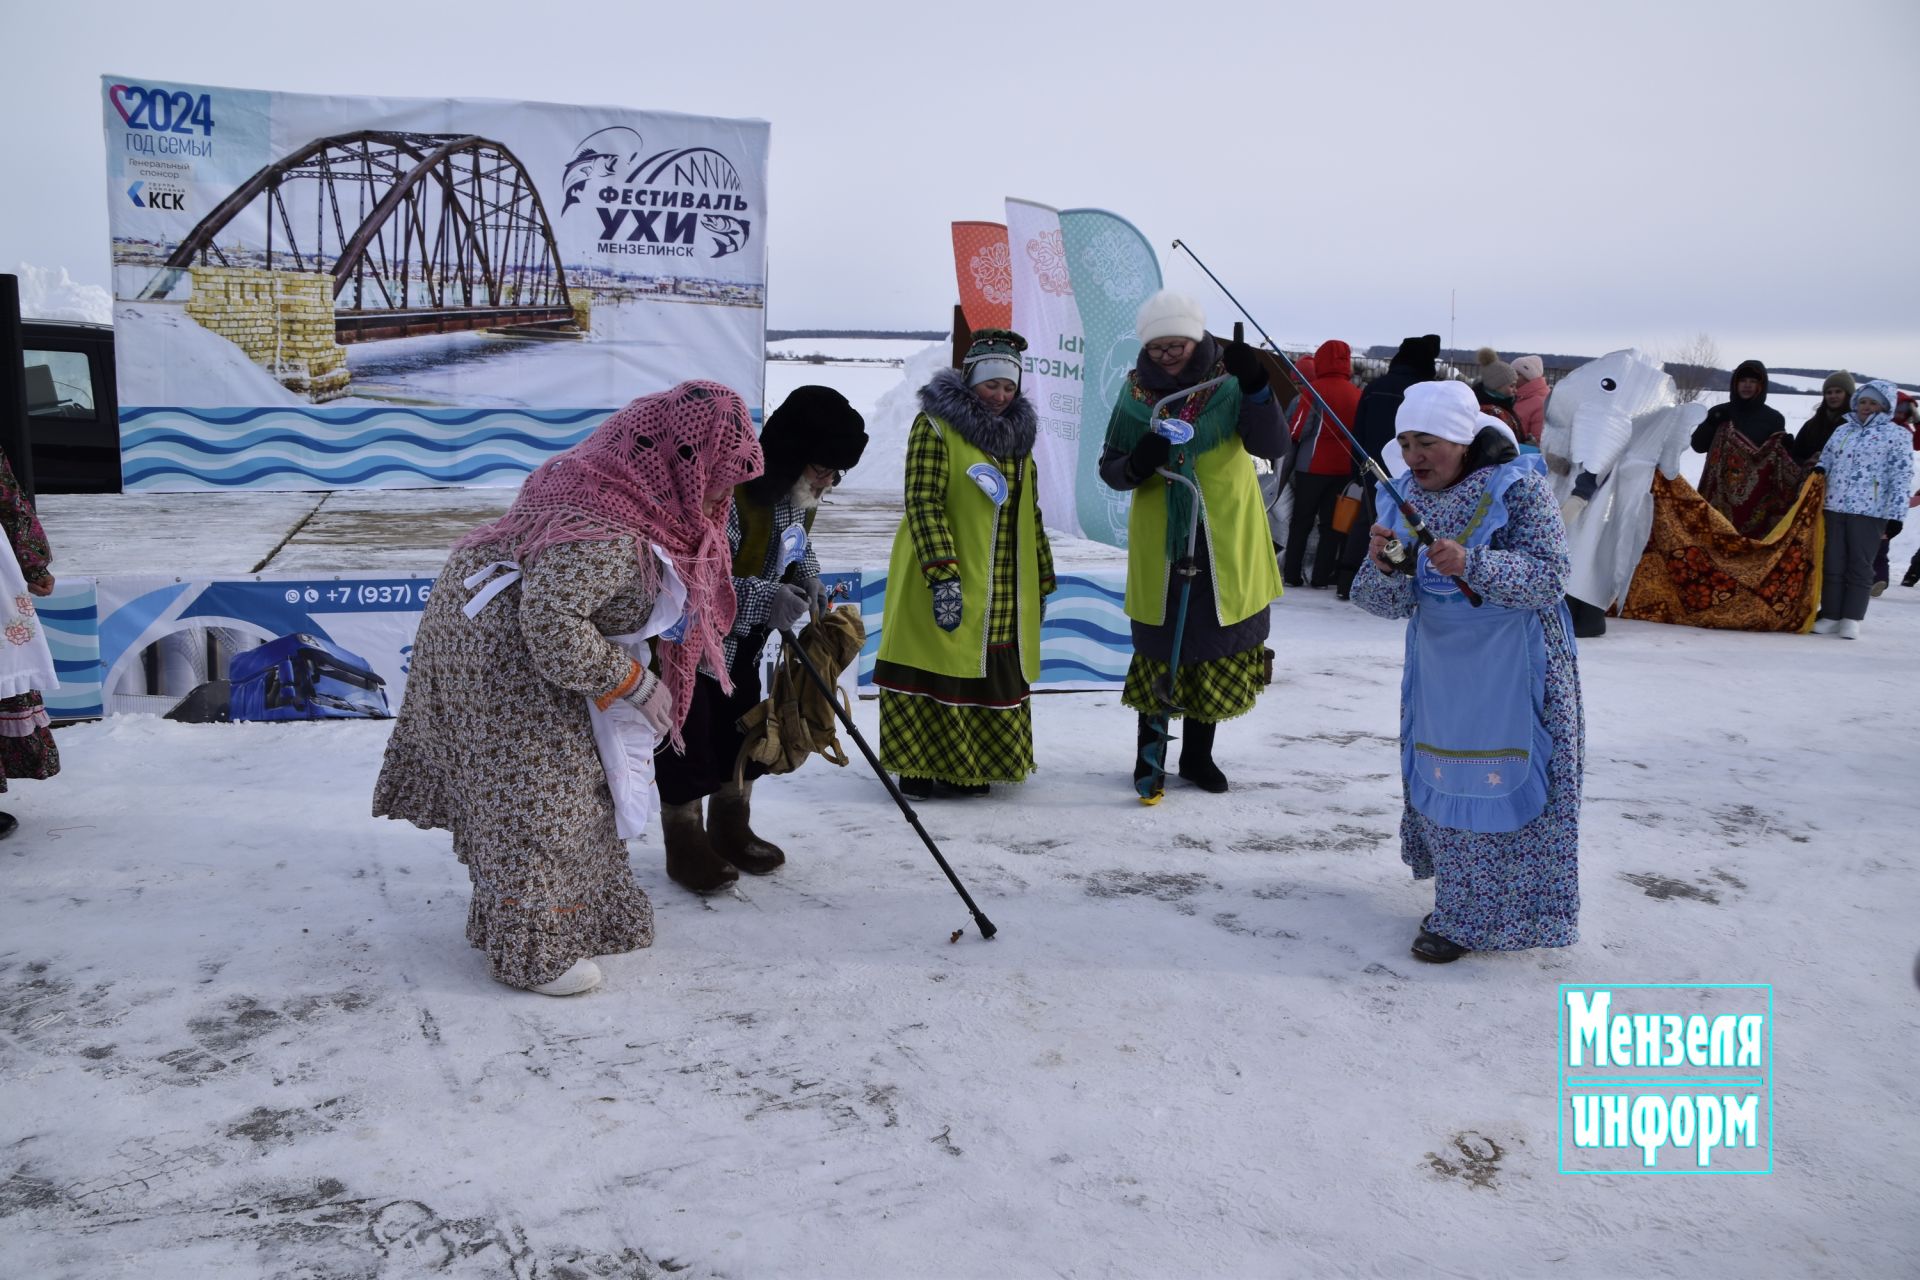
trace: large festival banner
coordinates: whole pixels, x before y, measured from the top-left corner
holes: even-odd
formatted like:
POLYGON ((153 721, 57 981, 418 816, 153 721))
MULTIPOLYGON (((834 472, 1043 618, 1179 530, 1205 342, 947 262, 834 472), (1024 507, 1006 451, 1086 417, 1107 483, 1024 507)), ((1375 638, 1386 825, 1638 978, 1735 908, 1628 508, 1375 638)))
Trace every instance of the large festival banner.
POLYGON ((403 99, 285 94, 115 76, 102 79, 125 488, 130 490, 271 489, 511 484, 634 397, 698 376, 733 386, 759 417, 763 397, 768 124, 620 108, 461 99, 403 99))
POLYGON ((1009 198, 1005 203, 1012 270, 1014 328, 1028 340, 1022 390, 1037 412, 1040 427, 1034 453, 1039 472, 1041 512, 1048 527, 1078 536, 1081 530, 1075 493, 1079 475, 1079 442, 1081 420, 1083 337, 1063 246, 1059 211, 1041 204, 1009 198))
POLYGON ((1001 224, 975 221, 958 221, 951 224, 957 281, 963 313, 971 329, 1013 327, 1013 283, 1007 226, 1001 224))
POLYGON ((1158 260, 1144 236, 1128 221, 1104 210, 1074 209, 1059 214, 1064 248, 1084 339, 1076 492, 1078 521, 1085 537, 1115 546, 1125 547, 1131 494, 1113 490, 1098 480, 1097 467, 1111 412, 1141 349, 1134 329, 1138 308, 1162 286, 1158 260))

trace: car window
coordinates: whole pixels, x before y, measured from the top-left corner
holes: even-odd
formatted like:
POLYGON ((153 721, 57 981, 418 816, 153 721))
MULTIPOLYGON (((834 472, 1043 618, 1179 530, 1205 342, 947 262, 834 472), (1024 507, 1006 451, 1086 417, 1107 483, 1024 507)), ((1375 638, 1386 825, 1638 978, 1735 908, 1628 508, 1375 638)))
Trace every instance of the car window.
POLYGON ((23 352, 25 381, 29 414, 35 418, 73 419, 91 421, 96 417, 90 359, 86 353, 27 349, 23 352))

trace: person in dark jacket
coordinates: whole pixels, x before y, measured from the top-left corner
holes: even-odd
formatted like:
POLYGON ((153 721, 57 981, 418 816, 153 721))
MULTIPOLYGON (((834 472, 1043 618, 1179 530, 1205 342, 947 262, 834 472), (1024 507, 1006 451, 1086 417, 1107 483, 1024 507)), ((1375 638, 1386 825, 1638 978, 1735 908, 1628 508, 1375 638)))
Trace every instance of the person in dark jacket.
MULTIPOLYGON (((1397 412, 1407 389, 1414 384, 1434 380, 1441 346, 1439 334, 1405 338, 1389 363, 1388 370, 1364 388, 1355 413, 1354 435, 1369 455, 1379 462, 1384 446, 1395 437, 1397 412)), ((1336 581, 1339 599, 1348 600, 1352 579, 1367 556, 1368 530, 1376 519, 1376 506, 1363 464, 1356 458, 1353 478, 1361 481, 1366 492, 1361 511, 1352 524, 1340 555, 1336 581)))
POLYGON ((1844 369, 1829 374, 1823 384, 1822 403, 1797 432, 1791 449, 1796 460, 1809 465, 1816 461, 1836 428, 1847 419, 1851 399, 1856 387, 1855 379, 1844 369))
POLYGON ((1731 376, 1729 401, 1713 407, 1691 437, 1692 450, 1707 454, 1697 491, 1711 506, 1726 516, 1737 533, 1749 539, 1764 537, 1791 507, 1808 470, 1794 458, 1782 414, 1766 404, 1768 373, 1761 361, 1747 360, 1738 365, 1731 376))
POLYGON ((1785 421, 1780 413, 1765 404, 1769 377, 1766 367, 1758 360, 1746 360, 1737 366, 1730 379, 1730 397, 1727 402, 1713 407, 1691 437, 1691 445, 1694 452, 1708 453, 1720 428, 1730 423, 1753 445, 1761 445, 1770 437, 1785 431, 1785 421))
MULTIPOLYGON (((1294 506, 1286 543, 1283 578, 1287 586, 1300 586, 1309 533, 1317 523, 1320 532, 1310 578, 1304 584, 1317 589, 1332 585, 1342 537, 1332 529, 1337 499, 1351 478, 1353 459, 1344 434, 1324 421, 1317 402, 1303 393, 1295 404, 1290 423, 1297 452, 1293 484, 1294 506)), ((1352 381, 1351 349, 1344 341, 1328 340, 1318 348, 1312 359, 1311 385, 1347 430, 1352 431, 1361 393, 1352 381)))
POLYGON ((753 782, 765 767, 746 764, 741 783, 734 782, 736 761, 745 736, 737 721, 762 700, 758 655, 772 631, 791 628, 830 606, 811 541, 792 575, 781 567, 783 531, 797 523, 810 531, 819 502, 861 458, 868 439, 863 418, 838 391, 822 386, 801 386, 767 416, 760 438, 765 464, 762 474, 735 487, 726 523, 735 611, 731 629, 721 644, 733 691, 724 692, 715 672, 703 667, 696 679, 683 729, 686 752, 661 751, 655 758, 668 877, 694 893, 712 893, 738 881, 738 872, 767 875, 785 862, 784 851, 750 827, 753 782))
POLYGON ((1501 421, 1514 435, 1516 442, 1524 438, 1513 392, 1518 380, 1517 368, 1500 359, 1494 348, 1482 347, 1476 353, 1478 377, 1471 387, 1481 412, 1501 421))

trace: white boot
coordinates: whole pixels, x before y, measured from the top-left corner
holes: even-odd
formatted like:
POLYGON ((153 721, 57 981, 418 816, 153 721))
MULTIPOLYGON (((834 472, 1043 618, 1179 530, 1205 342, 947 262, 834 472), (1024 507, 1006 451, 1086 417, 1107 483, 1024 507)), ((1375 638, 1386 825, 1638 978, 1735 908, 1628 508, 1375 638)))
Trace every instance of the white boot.
POLYGON ((1838 632, 1841 624, 1839 619, 1821 618, 1814 623, 1811 633, 1821 635, 1830 635, 1838 632))
POLYGON ((550 996, 570 996, 588 991, 599 985, 602 979, 601 970, 592 958, 584 958, 577 961, 561 976, 550 982, 530 988, 534 993, 550 996))
POLYGON ((1860 632, 1860 622, 1852 619, 1840 620, 1836 634, 1839 638, 1847 640, 1857 639, 1860 632))

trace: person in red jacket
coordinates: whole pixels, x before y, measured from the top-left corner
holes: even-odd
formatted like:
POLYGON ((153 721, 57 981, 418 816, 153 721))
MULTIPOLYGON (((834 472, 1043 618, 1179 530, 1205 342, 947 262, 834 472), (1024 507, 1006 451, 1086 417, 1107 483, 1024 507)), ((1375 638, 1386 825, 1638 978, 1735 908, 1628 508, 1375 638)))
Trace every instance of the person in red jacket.
MULTIPOLYGON (((1342 536, 1332 530, 1336 501, 1353 473, 1353 461, 1346 439, 1337 428, 1323 423, 1320 409, 1311 397, 1303 395, 1290 424, 1296 445, 1293 513, 1286 542, 1283 576, 1286 585, 1303 586, 1302 571, 1308 534, 1317 522, 1320 532, 1311 577, 1305 584, 1319 589, 1332 585, 1342 536)), ((1312 386, 1350 432, 1361 393, 1353 383, 1350 345, 1340 340, 1327 340, 1314 352, 1312 386)))

